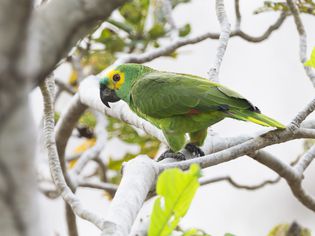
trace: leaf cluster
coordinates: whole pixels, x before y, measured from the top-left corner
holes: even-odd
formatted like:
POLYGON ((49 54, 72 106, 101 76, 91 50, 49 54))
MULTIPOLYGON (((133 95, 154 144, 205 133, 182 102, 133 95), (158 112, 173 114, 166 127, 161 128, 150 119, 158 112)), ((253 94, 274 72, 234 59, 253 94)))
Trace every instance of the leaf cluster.
MULTIPOLYGON (((159 47, 160 45, 160 41, 169 37, 170 35, 171 29, 165 18, 165 12, 164 12, 159 0, 133 0, 123 5, 118 11, 118 16, 115 14, 107 20, 106 24, 101 27, 105 26, 98 37, 93 38, 94 42, 102 44, 107 52, 114 54, 118 52, 132 53, 135 52, 144 52, 148 46, 159 47), (150 3, 153 8, 153 14, 149 14, 150 3), (163 15, 163 17, 157 17, 157 15, 163 15), (153 17, 153 23, 151 23, 153 17)), ((186 24, 180 28, 178 33, 180 37, 188 36, 191 30, 190 24, 186 24)), ((191 0, 184 0, 178 1, 172 1, 173 9, 180 4, 188 2, 191 0)))
MULTIPOLYGON (((254 11, 254 14, 257 14, 269 11, 276 11, 289 12, 290 10, 286 2, 280 2, 268 1, 264 1, 264 2, 263 6, 259 7, 258 9, 254 11)), ((300 12, 303 13, 308 14, 315 15, 315 3, 312 1, 314 0, 300 0, 296 2, 297 6, 298 7, 300 12)))

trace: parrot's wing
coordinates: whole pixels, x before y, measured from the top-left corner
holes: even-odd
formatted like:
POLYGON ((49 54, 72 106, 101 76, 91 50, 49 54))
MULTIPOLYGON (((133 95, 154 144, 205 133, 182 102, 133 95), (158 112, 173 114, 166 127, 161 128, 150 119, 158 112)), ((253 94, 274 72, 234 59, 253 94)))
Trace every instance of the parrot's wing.
POLYGON ((152 72, 137 80, 133 85, 131 89, 131 98, 134 108, 140 112, 149 116, 159 118, 171 117, 175 115, 194 114, 201 112, 214 111, 223 111, 233 109, 249 110, 259 112, 252 104, 239 94, 221 85, 199 77, 191 75, 162 72, 152 72))

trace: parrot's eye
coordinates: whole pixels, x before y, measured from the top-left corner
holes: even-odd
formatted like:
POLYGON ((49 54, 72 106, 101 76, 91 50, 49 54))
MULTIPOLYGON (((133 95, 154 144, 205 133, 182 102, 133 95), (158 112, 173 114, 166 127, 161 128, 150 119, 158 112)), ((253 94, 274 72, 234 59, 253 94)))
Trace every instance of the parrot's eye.
POLYGON ((114 74, 113 76, 113 80, 114 82, 118 82, 120 79, 120 75, 118 74, 114 74))

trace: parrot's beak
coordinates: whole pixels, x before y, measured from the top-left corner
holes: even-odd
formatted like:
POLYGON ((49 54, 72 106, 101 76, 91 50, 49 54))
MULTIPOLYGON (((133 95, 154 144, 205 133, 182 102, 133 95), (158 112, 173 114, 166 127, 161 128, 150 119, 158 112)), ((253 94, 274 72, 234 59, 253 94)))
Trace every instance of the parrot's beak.
POLYGON ((110 108, 110 106, 108 102, 116 102, 120 100, 120 98, 116 95, 115 90, 110 89, 108 88, 104 85, 100 85, 100 97, 103 103, 109 108, 110 108))

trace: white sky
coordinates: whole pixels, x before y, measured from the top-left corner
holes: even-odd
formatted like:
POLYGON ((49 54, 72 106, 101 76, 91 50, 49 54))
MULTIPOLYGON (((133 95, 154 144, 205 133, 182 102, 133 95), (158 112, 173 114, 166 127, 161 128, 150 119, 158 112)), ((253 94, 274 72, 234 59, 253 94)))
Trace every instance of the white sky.
MULTIPOLYGON (((288 18, 280 29, 267 40, 258 44, 249 43, 239 38, 232 38, 229 42, 228 48, 221 67, 220 82, 242 94, 260 108, 262 112, 277 119, 285 124, 313 98, 314 90, 299 62, 297 33, 292 18, 288 18)), ((182 221, 183 227, 200 227, 215 236, 223 235, 226 231, 241 236, 267 235, 268 231, 278 223, 290 223, 295 220, 315 233, 315 214, 299 203, 295 199, 284 181, 281 181, 279 185, 269 186, 257 191, 251 192, 243 190, 238 190, 225 183, 219 183, 200 188, 187 215, 182 221)), ((197 45, 185 47, 180 50, 180 55, 177 60, 161 58, 147 64, 157 69, 192 74, 206 77, 211 64, 214 60, 217 41, 213 40, 208 40, 197 45)), ((272 179, 276 176, 265 167, 247 157, 243 157, 231 162, 209 168, 204 171, 204 175, 215 176, 231 175, 238 182, 244 184, 255 184, 267 179, 272 179)), ((207 31, 218 32, 219 28, 214 11, 214 1, 198 0, 193 0, 193 3, 179 6, 174 14, 175 20, 178 25, 182 25, 188 22, 192 24, 193 34, 199 34, 207 31)), ((275 13, 266 13, 252 16, 252 12, 263 3, 257 0, 242 0, 241 4, 242 20, 242 29, 252 35, 259 35, 279 16, 275 13)), ((63 207, 62 200, 50 201, 40 196, 41 201, 45 209, 42 213, 42 218, 51 236, 55 232, 65 235, 63 207)), ((250 133, 261 128, 257 125, 230 120, 226 120, 214 126, 214 130, 225 135, 235 135, 246 132, 250 133)), ((288 163, 296 158, 302 150, 300 141, 297 141, 271 147, 266 149, 288 163)), ((85 204, 101 214, 105 214, 108 203, 99 191, 85 190, 80 190, 79 195, 85 204)), ((314 17, 308 16, 302 16, 308 34, 309 52, 315 44, 314 17)), ((308 191, 315 195, 315 187, 311 180, 315 178, 315 167, 313 163, 306 174, 305 186, 308 191)), ((99 231, 89 223, 79 220, 80 235, 99 235, 99 231)), ((36 90, 32 97, 36 118, 40 117, 41 102, 36 90)), ((234 25, 234 10, 232 1, 226 1, 230 22, 234 25)), ((69 73, 65 69, 58 72, 58 76, 66 77, 69 73)))

